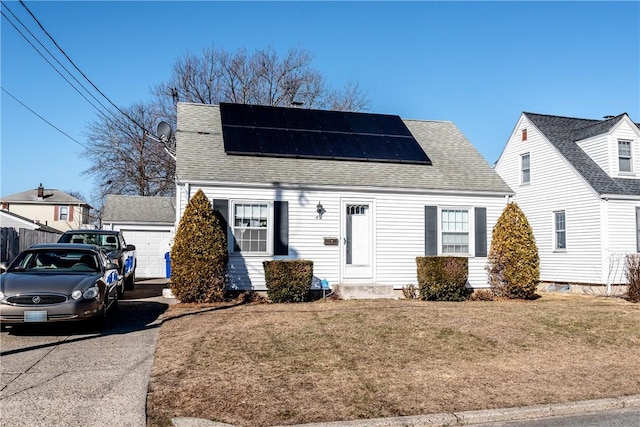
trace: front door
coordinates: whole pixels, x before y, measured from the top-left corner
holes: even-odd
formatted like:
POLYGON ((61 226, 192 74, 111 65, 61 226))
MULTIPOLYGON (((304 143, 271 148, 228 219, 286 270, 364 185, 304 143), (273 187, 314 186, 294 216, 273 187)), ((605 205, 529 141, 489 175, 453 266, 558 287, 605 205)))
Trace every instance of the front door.
POLYGON ((343 281, 348 282, 369 283, 373 281, 373 261, 374 257, 373 232, 373 221, 372 202, 368 201, 344 201, 342 206, 343 212, 343 240, 342 263, 343 267, 342 271, 343 281))

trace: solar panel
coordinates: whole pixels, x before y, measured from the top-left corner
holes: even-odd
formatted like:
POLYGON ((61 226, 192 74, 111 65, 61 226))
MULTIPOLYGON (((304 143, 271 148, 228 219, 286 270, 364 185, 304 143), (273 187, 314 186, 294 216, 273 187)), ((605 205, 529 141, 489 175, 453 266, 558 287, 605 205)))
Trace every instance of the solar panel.
POLYGON ((376 114, 261 106, 255 105, 220 103, 225 152, 229 154, 240 155, 366 161, 425 164, 430 165, 431 161, 399 116, 376 114))

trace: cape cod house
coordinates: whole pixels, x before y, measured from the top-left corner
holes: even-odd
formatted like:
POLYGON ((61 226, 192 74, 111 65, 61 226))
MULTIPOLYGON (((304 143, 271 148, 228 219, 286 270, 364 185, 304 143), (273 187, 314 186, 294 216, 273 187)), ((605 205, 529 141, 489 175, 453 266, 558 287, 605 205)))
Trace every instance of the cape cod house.
POLYGON ((389 295, 407 285, 417 283, 416 257, 426 255, 453 255, 469 257, 469 285, 478 288, 487 287, 486 263, 492 228, 512 191, 452 122, 405 120, 393 115, 358 113, 232 104, 210 105, 179 103, 177 109, 176 155, 177 221, 182 214, 190 197, 200 188, 228 221, 230 286, 242 289, 266 290, 262 261, 276 259, 312 259, 315 279, 325 279, 344 295, 351 286, 361 286, 371 295, 389 295))
POLYGON ((494 169, 515 192, 515 200, 526 215, 532 227, 539 250, 541 281, 558 284, 577 285, 581 284, 598 285, 625 284, 626 278, 624 272, 624 258, 626 254, 640 252, 640 129, 627 114, 595 120, 529 113, 521 114, 494 169))

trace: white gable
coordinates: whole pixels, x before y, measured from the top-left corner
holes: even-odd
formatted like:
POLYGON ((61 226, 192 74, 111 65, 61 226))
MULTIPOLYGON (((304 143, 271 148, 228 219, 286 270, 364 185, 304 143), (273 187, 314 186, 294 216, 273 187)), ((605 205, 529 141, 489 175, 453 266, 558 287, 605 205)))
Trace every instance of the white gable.
POLYGON ((640 179, 640 137, 640 130, 626 115, 608 132, 575 142, 583 150, 610 176, 616 178, 633 178, 640 179), (618 142, 619 140, 631 141, 632 163, 632 174, 619 171, 618 142))

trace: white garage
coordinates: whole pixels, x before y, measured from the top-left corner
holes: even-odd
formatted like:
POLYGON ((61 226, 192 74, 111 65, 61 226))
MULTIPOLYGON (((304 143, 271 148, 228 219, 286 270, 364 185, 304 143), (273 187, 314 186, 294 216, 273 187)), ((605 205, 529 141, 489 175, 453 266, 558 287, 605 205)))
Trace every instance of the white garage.
POLYGON ((173 235, 171 230, 148 230, 128 229, 123 227, 118 229, 120 229, 126 242, 136 246, 137 264, 136 273, 137 277, 146 278, 165 277, 166 269, 165 255, 170 249, 170 243, 173 235))
POLYGON ((175 199, 167 197, 128 196, 118 195, 107 195, 103 216, 103 229, 121 230, 127 244, 135 244, 137 257, 136 278, 161 278, 166 277, 166 265, 165 254, 169 252, 175 230, 175 199))

